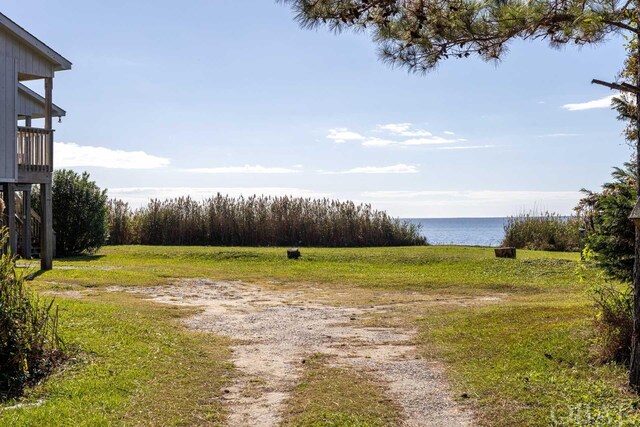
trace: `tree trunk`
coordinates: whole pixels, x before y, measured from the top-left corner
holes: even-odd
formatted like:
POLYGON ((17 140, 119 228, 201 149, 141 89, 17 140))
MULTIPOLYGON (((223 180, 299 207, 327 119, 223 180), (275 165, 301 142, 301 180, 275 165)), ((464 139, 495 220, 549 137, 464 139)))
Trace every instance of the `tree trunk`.
MULTIPOLYGON (((636 391, 640 391, 640 231, 636 226, 635 245, 635 255, 633 277, 634 303, 633 314, 633 330, 631 348, 632 346, 629 377, 629 386, 636 391)), ((640 93, 636 93, 636 112, 635 116, 636 122, 635 126, 636 136, 636 186, 637 196, 640 196, 640 93)), ((636 35, 636 76, 634 84, 637 86, 640 85, 640 41, 636 35)), ((636 4, 636 18, 640 13, 640 0, 636 4)), ((637 26, 640 21, 637 18, 637 26)))

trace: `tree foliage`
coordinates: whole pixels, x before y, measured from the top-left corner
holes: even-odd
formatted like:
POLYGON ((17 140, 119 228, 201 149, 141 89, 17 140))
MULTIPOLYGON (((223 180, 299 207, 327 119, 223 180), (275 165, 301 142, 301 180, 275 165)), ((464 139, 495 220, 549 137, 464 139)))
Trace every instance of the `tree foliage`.
POLYGON ((628 217, 636 202, 637 197, 634 165, 627 162, 623 168, 614 168, 612 175, 613 180, 603 185, 601 192, 594 192, 583 190, 585 196, 576 208, 585 219, 588 232, 587 243, 587 251, 601 268, 611 277, 628 283, 632 282, 633 273, 635 238, 635 228, 633 223, 628 217))
POLYGON ((59 170, 54 172, 52 189, 53 209, 53 226, 56 233, 56 251, 58 256, 78 255, 84 252, 93 252, 105 243, 108 236, 107 214, 108 215, 106 190, 101 190, 90 178, 88 173, 79 174, 70 170, 59 170))
POLYGON ((132 212, 128 204, 121 200, 110 199, 108 203, 108 228, 109 230, 108 245, 117 245, 130 244, 133 240, 132 212))
POLYGON ((337 32, 349 29, 357 31, 368 31, 379 48, 382 58, 391 64, 403 66, 412 71, 424 72, 433 68, 441 61, 450 58, 461 58, 476 56, 488 61, 500 59, 508 49, 509 43, 516 39, 535 39, 544 40, 554 47, 569 43, 581 45, 602 41, 608 34, 622 30, 634 30, 635 4, 630 1, 606 0, 493 0, 485 1, 455 0, 443 2, 436 0, 279 0, 294 9, 297 19, 303 27, 312 28, 323 26, 337 32))

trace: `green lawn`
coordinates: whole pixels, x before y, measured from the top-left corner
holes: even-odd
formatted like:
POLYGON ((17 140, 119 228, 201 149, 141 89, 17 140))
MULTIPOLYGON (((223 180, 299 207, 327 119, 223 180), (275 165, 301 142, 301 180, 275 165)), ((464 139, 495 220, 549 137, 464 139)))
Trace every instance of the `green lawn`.
MULTIPOLYGON (((225 417, 225 412, 218 399, 228 378, 232 373, 226 339, 211 335, 186 332, 173 320, 191 313, 165 306, 156 306, 137 299, 107 294, 86 300, 59 299, 61 334, 71 358, 62 369, 42 384, 31 390, 24 401, 28 405, 21 408, 0 410, 0 426, 32 426, 193 425, 204 420, 211 424, 221 424, 225 417)), ((2 406, 9 407, 18 402, 8 402, 2 406)))
MULTIPOLYGON (((186 332, 173 320, 190 313, 186 310, 153 305, 143 300, 102 291, 105 286, 115 285, 145 286, 172 282, 174 278, 201 277, 244 281, 271 287, 312 289, 324 302, 366 304, 404 299, 414 302, 372 322, 413 325, 419 329, 419 345, 424 355, 445 362, 456 399, 474 410, 481 426, 548 425, 640 425, 637 397, 626 391, 624 367, 595 364, 591 348, 593 309, 585 288, 603 279, 592 267, 579 265, 579 254, 519 251, 517 260, 496 259, 491 248, 435 247, 352 249, 301 249, 303 256, 299 261, 286 260, 285 248, 125 247, 106 247, 95 256, 61 260, 53 271, 34 275, 33 286, 40 291, 92 287, 96 294, 81 300, 60 299, 62 334, 77 357, 52 379, 33 390, 26 402, 44 401, 43 405, 0 412, 0 425, 63 425, 65 419, 78 420, 74 425, 181 425, 214 425, 224 420, 224 410, 218 398, 222 386, 232 373, 227 344, 223 338, 186 332), (490 303, 458 304, 434 304, 429 301, 485 296, 499 299, 490 303), (193 389, 206 391, 195 402, 183 397, 195 395, 193 389)), ((285 415, 286 425, 386 425, 397 418, 396 409, 379 397, 384 393, 365 377, 353 372, 334 372, 320 358, 309 364, 302 382, 295 389, 285 415), (337 406, 329 408, 319 405, 328 395, 335 396, 337 406), (333 377, 345 377, 347 381, 329 381, 333 377)))
POLYGON ((201 277, 259 282, 276 281, 297 284, 301 282, 335 284, 384 289, 433 291, 456 293, 473 293, 487 291, 534 292, 574 291, 579 288, 575 274, 577 254, 520 251, 518 261, 494 258, 492 248, 440 247, 367 248, 330 249, 302 248, 302 259, 293 262, 287 259, 285 248, 160 247, 142 246, 120 247, 107 247, 95 256, 60 261, 56 265, 67 269, 57 269, 40 276, 41 280, 83 284, 89 286, 118 284, 138 286, 169 282, 172 278, 201 277))

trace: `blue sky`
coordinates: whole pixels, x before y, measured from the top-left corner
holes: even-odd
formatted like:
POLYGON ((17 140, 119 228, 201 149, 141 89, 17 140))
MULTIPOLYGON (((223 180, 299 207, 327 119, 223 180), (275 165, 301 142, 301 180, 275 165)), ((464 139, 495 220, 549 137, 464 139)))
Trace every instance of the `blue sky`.
MULTIPOLYGON (((5 0, 1 11, 74 63, 73 70, 57 74, 53 101, 69 113, 56 127, 56 166, 86 171, 112 195, 140 205, 150 197, 169 197, 188 193, 199 199, 219 192, 233 194, 287 194, 348 199, 370 203, 400 217, 444 217, 503 216, 534 208, 569 213, 578 200, 580 188, 596 189, 608 179, 612 168, 629 159, 631 152, 621 136, 622 125, 603 99, 614 93, 589 83, 593 77, 611 81, 622 66, 624 55, 621 38, 593 47, 552 50, 544 42, 516 42, 499 65, 471 59, 450 60, 428 75, 417 76, 381 63, 367 34, 333 34, 325 30, 300 30, 288 8, 272 0, 108 1, 66 0, 62 2, 5 0)), ((31 87, 42 92, 41 83, 31 87)))

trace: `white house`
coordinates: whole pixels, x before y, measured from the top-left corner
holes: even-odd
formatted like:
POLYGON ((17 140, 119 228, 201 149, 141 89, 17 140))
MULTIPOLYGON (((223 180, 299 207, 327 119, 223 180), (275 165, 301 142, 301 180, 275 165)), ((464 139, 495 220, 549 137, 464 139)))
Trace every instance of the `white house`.
POLYGON ((41 41, 0 12, 0 182, 6 207, 4 221, 9 229, 11 250, 28 258, 31 254, 32 233, 39 234, 41 269, 52 269, 53 241, 51 185, 54 162, 52 120, 54 116, 64 116, 66 112, 52 103, 53 82, 56 71, 71 70, 71 63, 41 41), (33 184, 39 184, 41 189, 41 216, 31 215, 30 194, 33 184), (44 97, 19 82, 42 80, 44 97), (44 118, 44 128, 32 127, 31 119, 44 118), (16 201, 23 203, 16 210, 16 201), (16 216, 16 211, 23 213, 16 216))

